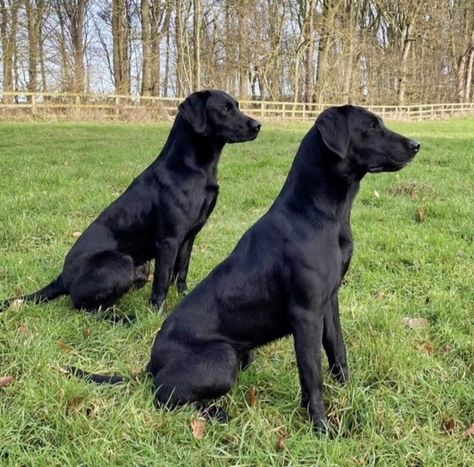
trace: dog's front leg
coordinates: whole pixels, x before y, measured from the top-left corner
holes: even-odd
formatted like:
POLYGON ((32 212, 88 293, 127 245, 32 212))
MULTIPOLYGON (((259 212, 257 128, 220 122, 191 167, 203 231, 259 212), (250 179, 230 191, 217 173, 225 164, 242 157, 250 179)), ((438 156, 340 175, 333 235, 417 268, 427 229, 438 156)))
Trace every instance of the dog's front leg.
POLYGON ((188 289, 187 282, 187 276, 189 267, 190 259, 194 241, 196 236, 193 236, 187 240, 183 242, 179 250, 173 272, 173 277, 177 279, 177 288, 179 293, 183 293, 188 289))
POLYGON ((346 383, 349 378, 349 369, 348 367, 346 353, 340 321, 338 297, 337 292, 330 302, 325 312, 324 318, 323 339, 323 345, 327 355, 329 364, 330 370, 334 377, 341 383, 346 383))
POLYGON ((300 379, 302 394, 302 405, 306 407, 311 420, 316 430, 320 432, 326 432, 327 428, 327 424, 323 400, 323 383, 321 367, 321 351, 323 327, 323 317, 316 309, 298 304, 293 304, 290 308, 290 318, 300 379))
POLYGON ((151 303, 158 308, 164 303, 169 287, 174 266, 178 252, 180 242, 174 238, 168 238, 156 242, 155 259, 155 269, 152 288, 152 294, 150 300, 151 303))

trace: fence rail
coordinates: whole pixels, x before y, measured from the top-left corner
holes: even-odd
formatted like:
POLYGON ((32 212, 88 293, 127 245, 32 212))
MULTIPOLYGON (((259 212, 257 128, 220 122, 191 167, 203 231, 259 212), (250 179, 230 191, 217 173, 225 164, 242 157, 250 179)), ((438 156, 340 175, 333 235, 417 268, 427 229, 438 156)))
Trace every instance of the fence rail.
MULTIPOLYGON (((38 93, 18 92, 12 93, 0 92, 0 119, 19 118, 25 118, 38 116, 44 118, 95 118, 125 120, 163 120, 170 119, 176 114, 178 105, 184 98, 172 98, 144 96, 56 93, 38 93)), ((386 119, 413 120, 432 119, 463 115, 474 115, 474 102, 464 103, 423 104, 401 106, 391 105, 366 105, 364 106, 386 119)), ((312 120, 325 109, 335 104, 321 104, 292 102, 258 101, 244 100, 239 103, 243 112, 258 118, 280 120, 312 120)))

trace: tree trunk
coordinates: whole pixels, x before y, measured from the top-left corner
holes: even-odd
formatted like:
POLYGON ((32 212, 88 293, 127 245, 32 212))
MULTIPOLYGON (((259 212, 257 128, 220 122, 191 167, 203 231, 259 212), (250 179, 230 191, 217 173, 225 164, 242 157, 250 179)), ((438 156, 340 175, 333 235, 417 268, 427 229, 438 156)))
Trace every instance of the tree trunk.
POLYGON ((407 76, 408 66, 408 58, 410 50, 412 39, 411 37, 413 28, 413 22, 407 25, 400 63, 399 75, 398 84, 398 105, 403 106, 405 103, 405 97, 407 76))
POLYGON ((184 47, 183 34, 184 34, 182 22, 182 0, 176 0, 176 15, 175 19, 176 35, 177 61, 176 79, 177 83, 177 97, 184 97, 185 91, 184 92, 185 86, 184 87, 185 80, 185 70, 184 51, 184 47))
POLYGON ((170 71, 170 48, 171 32, 169 27, 166 32, 166 44, 165 65, 165 71, 163 87, 164 89, 164 97, 168 96, 169 79, 170 71))
POLYGON ((71 35, 73 50, 74 65, 73 92, 78 93, 85 93, 85 80, 84 57, 84 27, 87 4, 87 0, 78 0, 75 6, 75 10, 70 18, 71 22, 71 35))
POLYGON ((305 0, 305 6, 307 10, 305 15, 304 36, 306 45, 305 56, 305 82, 304 101, 308 103, 313 101, 313 94, 314 90, 313 83, 313 78, 314 70, 313 66, 314 44, 314 18, 315 10, 314 0, 305 0))
POLYGON ((141 0, 140 13, 142 32, 141 38, 142 40, 142 52, 143 56, 142 63, 142 78, 141 95, 146 96, 151 96, 153 91, 152 72, 153 54, 151 38, 151 24, 149 1, 147 0, 141 0))
POLYGON ((358 32, 356 26, 357 5, 354 5, 352 1, 349 1, 345 11, 345 15, 344 28, 347 33, 345 42, 348 43, 347 52, 345 55, 344 60, 345 64, 344 69, 342 92, 342 98, 344 103, 349 103, 352 101, 351 97, 352 81, 354 62, 355 49, 358 36, 358 32))
POLYGON ((331 42, 330 37, 334 31, 334 25, 335 17, 342 3, 342 0, 328 0, 324 2, 323 21, 323 25, 321 37, 319 43, 318 65, 316 86, 317 92, 317 102, 321 105, 324 99, 325 83, 328 79, 327 73, 329 58, 329 53, 331 42))
POLYGON ((469 103, 470 99, 471 93, 472 75, 474 62, 474 48, 473 48, 470 53, 467 69, 466 74, 466 81, 465 90, 464 101, 469 103))
POLYGON ((193 0, 194 14, 193 26, 194 46, 193 79, 193 85, 194 91, 198 91, 201 87, 201 72, 200 51, 200 47, 201 31, 200 33, 201 25, 201 0, 193 0))
POLYGON ((414 3, 414 9, 406 13, 408 17, 406 24, 405 34, 399 68, 398 88, 397 97, 399 106, 405 105, 406 88, 408 69, 408 60, 411 44, 415 40, 413 37, 414 29, 414 25, 417 19, 418 14, 424 2, 418 1, 414 3))
POLYGON ((113 47, 113 63, 115 90, 116 94, 130 94, 130 39, 131 27, 130 20, 129 5, 127 0, 112 0, 112 25, 113 47))
POLYGON ((248 4, 248 0, 242 0, 239 4, 237 17, 238 19, 239 57, 238 61, 239 73, 239 97, 242 101, 248 99, 248 93, 249 89, 248 85, 249 77, 248 35, 247 22, 248 4))
POLYGON ((4 0, 0 0, 0 10, 1 20, 0 24, 1 40, 3 55, 2 59, 3 69, 3 90, 6 92, 12 92, 15 90, 14 81, 14 58, 17 52, 16 33, 17 32, 18 10, 20 6, 20 0, 13 1, 8 4, 4 0))
POLYGON ((45 0, 25 0, 25 6, 27 23, 28 45, 28 83, 27 88, 29 92, 38 92, 38 65, 42 59, 40 57, 43 48, 40 46, 42 39, 42 28, 45 11, 46 9, 45 0))
POLYGON ((468 101, 469 99, 471 87, 474 49, 474 30, 473 30, 469 39, 468 43, 458 61, 457 78, 457 89, 459 102, 468 101))

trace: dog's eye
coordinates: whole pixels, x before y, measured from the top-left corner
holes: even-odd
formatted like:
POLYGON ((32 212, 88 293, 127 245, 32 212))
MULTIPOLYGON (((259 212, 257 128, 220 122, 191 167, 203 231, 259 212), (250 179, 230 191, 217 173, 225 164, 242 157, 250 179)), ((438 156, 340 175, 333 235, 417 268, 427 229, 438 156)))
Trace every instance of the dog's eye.
POLYGON ((370 123, 369 128, 372 130, 374 130, 378 129, 378 122, 374 121, 370 123))
POLYGON ((223 111, 225 112, 223 113, 229 113, 232 109, 232 105, 230 104, 226 104, 223 111))

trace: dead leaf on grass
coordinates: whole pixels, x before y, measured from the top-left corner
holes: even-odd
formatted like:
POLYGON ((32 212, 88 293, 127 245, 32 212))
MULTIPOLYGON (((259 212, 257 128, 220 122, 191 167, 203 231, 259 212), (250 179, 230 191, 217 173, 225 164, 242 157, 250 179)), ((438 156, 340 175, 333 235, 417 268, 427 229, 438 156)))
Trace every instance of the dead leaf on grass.
POLYGON ((257 403, 257 399, 256 390, 254 386, 250 386, 248 390, 248 395, 247 393, 248 399, 248 403, 250 407, 254 407, 257 403))
POLYGON ((57 344, 57 345, 61 351, 67 353, 72 351, 72 348, 68 345, 62 341, 58 341, 57 344))
POLYGON ((385 291, 383 290, 376 290, 378 291, 374 292, 373 297, 376 299, 384 299, 385 295, 385 291))
POLYGON ((66 402, 66 413, 69 415, 73 413, 78 413, 82 410, 83 406, 83 397, 79 396, 77 396, 70 399, 66 402))
POLYGON ((85 337, 90 337, 92 334, 92 329, 90 327, 86 327, 84 330, 84 333, 83 333, 85 337))
POLYGON ((277 440, 275 445, 275 449, 278 451, 282 451, 285 447, 286 440, 289 438, 289 434, 286 430, 281 432, 277 440))
POLYGON ((402 323, 408 328, 411 329, 421 329, 429 327, 430 324, 428 319, 424 318, 414 318, 406 317, 402 319, 402 323))
POLYGON ((426 217, 426 209, 423 207, 419 207, 417 211, 417 220, 421 223, 425 221, 426 217))
POLYGON ((29 333, 29 329, 27 325, 23 323, 24 324, 21 324, 18 328, 19 332, 24 333, 24 334, 29 333))
POLYGON ((474 438, 474 423, 472 423, 470 427, 466 430, 463 433, 463 438, 467 440, 467 439, 472 438, 474 438))
POLYGON ((72 232, 72 237, 76 239, 80 237, 82 234, 82 232, 80 231, 76 231, 72 232))
POLYGON ((443 420, 442 426, 443 430, 445 433, 450 434, 454 431, 455 426, 455 422, 454 419, 450 418, 443 420))
POLYGON ((86 416, 89 418, 95 418, 96 410, 95 406, 91 404, 86 409, 86 416))
POLYGON ((380 199, 380 195, 377 190, 374 190, 374 196, 379 199, 380 199))
POLYGON ((148 275, 147 281, 149 282, 153 282, 154 278, 154 274, 150 272, 148 275))
POLYGON ((204 436, 205 431, 206 427, 206 421, 204 418, 200 417, 193 417, 191 420, 191 425, 193 437, 198 440, 201 440, 204 436))
POLYGON ((4 377, 0 377, 0 388, 9 386, 10 385, 14 382, 15 378, 12 376, 2 376, 4 377))
POLYGON ((424 352, 430 354, 435 352, 435 348, 432 342, 428 341, 424 341, 420 346, 420 349, 424 352))
POLYGON ((445 353, 449 353, 453 351, 453 347, 451 345, 447 344, 443 346, 441 350, 445 353))
POLYGON ((19 311, 22 306, 24 302, 24 300, 22 299, 16 299, 11 303, 9 308, 14 311, 19 311))
POLYGON ((338 429, 340 425, 340 418, 338 414, 336 413, 331 413, 329 414, 328 415, 328 420, 331 426, 332 426, 336 429, 338 429))

